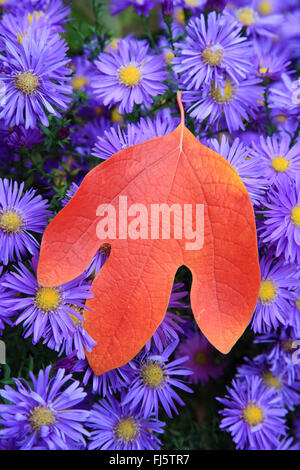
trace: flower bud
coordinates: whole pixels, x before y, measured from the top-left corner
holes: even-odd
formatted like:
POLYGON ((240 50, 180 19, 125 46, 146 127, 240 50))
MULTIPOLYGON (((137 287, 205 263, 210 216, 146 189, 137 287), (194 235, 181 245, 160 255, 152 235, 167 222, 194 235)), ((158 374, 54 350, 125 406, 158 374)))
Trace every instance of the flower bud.
POLYGON ((174 4, 173 0, 163 0, 162 5, 162 12, 163 16, 172 16, 174 12, 174 4))
POLYGON ((205 7, 205 10, 213 11, 214 10, 219 11, 223 11, 226 6, 227 2, 227 0, 207 0, 205 7))

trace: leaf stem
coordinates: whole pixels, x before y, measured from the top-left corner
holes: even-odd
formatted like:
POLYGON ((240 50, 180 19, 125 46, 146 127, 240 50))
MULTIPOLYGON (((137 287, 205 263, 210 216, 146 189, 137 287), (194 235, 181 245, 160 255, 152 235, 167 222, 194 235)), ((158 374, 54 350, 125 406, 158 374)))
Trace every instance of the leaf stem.
POLYGON ((183 138, 183 134, 185 123, 185 117, 184 110, 182 102, 182 91, 180 90, 178 91, 177 92, 177 101, 180 112, 181 118, 181 128, 180 145, 180 149, 182 149, 183 138))

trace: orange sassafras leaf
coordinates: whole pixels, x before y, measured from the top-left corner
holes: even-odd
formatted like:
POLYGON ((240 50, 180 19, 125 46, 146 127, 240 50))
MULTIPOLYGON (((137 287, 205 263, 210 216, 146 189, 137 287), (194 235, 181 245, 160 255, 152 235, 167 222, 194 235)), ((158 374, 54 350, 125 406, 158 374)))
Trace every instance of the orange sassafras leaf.
MULTIPOLYGON (((182 117, 181 124, 170 134, 122 150, 94 169, 86 176, 72 200, 51 222, 44 233, 38 269, 38 282, 44 286, 53 286, 62 284, 76 277, 87 268, 100 246, 105 243, 111 243, 111 255, 93 282, 94 297, 87 301, 85 328, 98 344, 87 356, 90 366, 97 375, 125 364, 135 356, 150 338, 164 318, 176 271, 181 265, 185 265, 192 271, 191 306, 197 323, 208 340, 223 353, 228 353, 248 325, 257 301, 260 281, 255 221, 252 204, 243 182, 228 161, 199 142, 184 125, 182 105, 179 99, 182 117), (119 196, 126 196, 128 205, 139 203, 144 205, 151 214, 151 204, 179 204, 182 208, 185 204, 204 205, 204 243, 202 249, 187 249, 186 239, 138 239, 98 238, 96 231, 99 218, 95 215, 100 204, 109 204, 116 208, 116 225, 119 226, 119 196)), ((171 235, 179 220, 171 219, 171 235)))

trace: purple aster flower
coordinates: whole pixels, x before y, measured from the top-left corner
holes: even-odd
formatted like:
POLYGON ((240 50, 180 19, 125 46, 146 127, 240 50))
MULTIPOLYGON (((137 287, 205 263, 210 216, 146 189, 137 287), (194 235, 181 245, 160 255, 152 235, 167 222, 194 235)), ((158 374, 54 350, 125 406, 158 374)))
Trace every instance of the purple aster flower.
POLYGON ((300 340, 300 331, 298 335, 292 327, 288 327, 276 332, 258 336, 255 337, 254 342, 255 343, 269 344, 269 348, 264 353, 265 357, 270 369, 274 376, 278 376, 285 370, 285 379, 289 385, 294 382, 299 374, 295 365, 293 358, 293 354, 295 350, 294 345, 294 341, 300 340))
POLYGON ((68 85, 71 69, 67 67, 69 60, 66 56, 67 47, 64 41, 60 38, 59 34, 44 28, 38 30, 38 34, 31 35, 22 39, 22 45, 18 42, 14 43, 7 40, 5 54, 1 56, 1 60, 6 66, 5 73, 0 77, 6 88, 6 102, 0 113, 0 119, 4 119, 9 126, 24 124, 26 129, 36 127, 39 122, 48 127, 48 119, 45 111, 56 116, 60 116, 58 109, 65 111, 69 106, 72 88, 68 85))
POLYGON ((277 374, 271 370, 272 365, 268 363, 266 356, 263 354, 251 360, 245 357, 245 364, 244 364, 238 368, 238 377, 247 377, 256 376, 261 378, 266 387, 274 391, 279 398, 283 407, 287 408, 289 410, 294 410, 295 406, 299 405, 300 401, 300 389, 299 372, 293 381, 289 380, 287 372, 283 367, 277 374))
POLYGON ((78 381, 73 380, 71 375, 65 375, 64 369, 59 369, 56 375, 50 378, 51 365, 44 370, 40 370, 36 379, 30 371, 32 387, 23 379, 14 379, 16 390, 10 386, 6 385, 4 390, 0 390, 0 396, 11 403, 0 405, 1 424, 4 428, 0 430, 0 436, 10 439, 11 438, 18 439, 21 450, 30 450, 39 446, 45 447, 49 450, 65 450, 69 448, 69 443, 86 445, 84 437, 89 435, 82 425, 88 419, 89 411, 77 409, 78 404, 83 400, 86 395, 78 381))
POLYGON ((284 132, 288 134, 293 135, 295 134, 297 130, 298 120, 297 116, 291 115, 285 110, 275 108, 274 106, 270 111, 270 117, 274 123, 279 132, 284 132))
POLYGON ((36 252, 39 245, 32 233, 42 233, 47 225, 47 217, 51 215, 47 202, 42 200, 41 196, 36 195, 36 191, 32 189, 28 190, 23 193, 24 183, 18 184, 7 179, 0 180, 0 262, 6 265, 15 259, 19 260, 28 252, 32 254, 36 252))
MULTIPOLYGON (((52 325, 47 327, 43 335, 44 340, 43 343, 48 345, 47 346, 51 349, 58 351, 60 356, 63 353, 68 354, 67 355, 72 353, 72 351, 76 350, 78 359, 83 360, 85 359, 86 355, 85 351, 91 352, 94 346, 98 345, 87 332, 84 327, 84 321, 74 316, 73 314, 69 313, 70 316, 75 326, 73 333, 69 332, 67 335, 63 336, 61 340, 57 343, 57 338, 54 337, 53 333, 53 329, 52 325)), ((85 308, 80 308, 75 305, 70 305, 71 308, 84 318, 85 318, 85 308)))
POLYGON ((213 356, 215 350, 210 344, 202 333, 196 332, 192 336, 183 342, 180 343, 175 354, 176 358, 179 358, 183 356, 187 358, 183 364, 194 372, 189 378, 189 381, 194 384, 200 383, 203 385, 211 379, 217 379, 222 375, 225 365, 224 363, 220 364, 217 364, 213 356))
POLYGON ((142 133, 141 141, 143 142, 150 139, 166 135, 174 131, 179 124, 181 120, 177 117, 173 117, 170 108, 164 108, 153 117, 153 120, 149 115, 145 118, 141 118, 135 125, 139 134, 142 133))
POLYGON ((98 158, 105 160, 113 155, 123 149, 142 142, 142 134, 138 132, 138 128, 133 124, 128 124, 124 130, 121 126, 112 127, 108 130, 105 130, 103 136, 97 138, 97 140, 92 151, 92 155, 98 158))
MULTIPOLYGON (((0 8, 7 9, 15 6, 15 4, 17 0, 2 0, 0 7, 0 8)), ((29 0, 25 0, 24 4, 27 1, 29 0)))
POLYGON ((240 129, 245 129, 244 122, 248 122, 251 119, 255 118, 260 106, 260 102, 262 98, 263 88, 259 86, 260 80, 256 78, 248 79, 236 84, 226 78, 224 87, 217 85, 212 80, 211 84, 198 91, 187 91, 183 92, 183 99, 189 106, 188 110, 191 116, 202 122, 207 120, 207 126, 212 126, 217 130, 222 128, 223 126, 228 127, 229 132, 240 129))
POLYGON ((6 138, 6 142, 9 148, 16 150, 23 149, 32 149, 35 145, 44 141, 45 137, 38 128, 34 129, 26 129, 22 126, 16 126, 8 130, 9 132, 6 138))
MULTIPOLYGON (((283 12, 287 10, 287 9, 292 6, 290 5, 295 0, 287 0, 286 4, 284 5, 283 5, 281 0, 254 0, 253 3, 254 8, 257 10, 260 15, 265 16, 273 15, 275 13, 283 12)), ((248 1, 245 3, 249 3, 248 1)))
POLYGON ((19 11, 12 13, 6 13, 2 16, 0 26, 0 43, 2 48, 5 49, 6 42, 9 40, 10 42, 14 43, 18 42, 22 44, 23 38, 29 36, 33 35, 35 30, 39 29, 40 25, 37 20, 37 16, 32 17, 31 21, 28 19, 32 16, 30 13, 18 12, 19 11))
POLYGON ((111 11, 112 15, 115 15, 124 10, 132 6, 133 6, 136 11, 138 15, 142 15, 149 16, 149 11, 156 7, 159 1, 160 0, 111 0, 110 3, 111 11))
POLYGON ((95 72, 91 62, 84 56, 77 56, 72 58, 72 61, 71 65, 74 70, 74 74, 71 80, 73 91, 87 91, 88 96, 91 94, 90 87, 91 81, 93 80, 95 72))
MULTIPOLYGON (((260 135, 265 132, 265 126, 266 122, 263 115, 260 115, 255 122, 256 128, 252 127, 252 126, 245 130, 239 130, 235 131, 232 137, 237 138, 239 138, 241 142, 248 147, 250 147, 252 142, 255 141, 253 142, 259 141, 260 135)), ((224 135, 230 140, 230 135, 227 133, 221 134, 224 135)))
POLYGON ((144 41, 140 42, 131 38, 119 40, 117 52, 111 48, 109 53, 104 52, 100 54, 95 63, 97 70, 96 80, 92 83, 92 87, 95 97, 103 101, 104 105, 111 106, 119 102, 119 113, 128 113, 132 111, 135 104, 143 104, 148 107, 153 103, 153 97, 164 93, 167 89, 166 85, 163 83, 167 76, 166 68, 163 56, 149 53, 149 46, 145 45, 144 41))
POLYGON ((22 0, 22 3, 18 0, 2 0, 2 5, 4 1, 5 9, 10 9, 13 13, 22 14, 31 14, 31 16, 37 18, 46 17, 45 19, 48 21, 50 26, 58 24, 62 24, 66 22, 65 19, 69 14, 71 10, 69 6, 66 6, 63 0, 22 0))
POLYGON ((18 41, 22 43, 23 38, 31 35, 33 31, 37 31, 42 28, 46 28, 56 32, 65 32, 61 25, 67 22, 66 18, 71 10, 60 0, 47 0, 47 2, 40 2, 34 6, 32 5, 23 10, 18 10, 11 13, 7 13, 3 15, 0 26, 0 36, 3 36, 4 41, 8 39, 13 42, 18 41))
MULTIPOLYGON (((175 55, 172 45, 168 39, 164 37, 161 37, 158 41, 158 46, 161 51, 162 54, 167 65, 168 66, 170 66, 175 55)), ((170 80, 174 79, 174 76, 172 76, 172 72, 170 67, 170 71, 169 76, 170 80)), ((174 92, 176 92, 176 88, 174 86, 174 92)), ((163 108, 166 109, 170 109, 168 108, 163 108)), ((171 87, 171 82, 170 85, 171 87)))
POLYGON ((112 396, 108 396, 107 399, 103 399, 98 403, 94 404, 88 419, 88 425, 91 429, 89 438, 90 442, 88 446, 89 450, 97 449, 102 450, 155 450, 160 449, 161 443, 156 434, 164 433, 162 429, 165 423, 160 421, 154 416, 145 416, 142 410, 138 410, 132 411, 123 401, 119 402, 112 396))
POLYGON ((87 360, 85 359, 77 359, 77 351, 75 350, 69 354, 65 357, 58 360, 53 366, 54 370, 56 371, 60 369, 64 369, 67 373, 71 373, 71 374, 79 372, 84 372, 87 366, 87 360))
POLYGON ((191 10, 195 13, 203 8, 205 4, 206 0, 174 0, 174 6, 176 7, 180 7, 191 10))
POLYGON ((282 73, 286 71, 291 63, 289 53, 287 48, 285 48, 283 44, 279 43, 275 43, 271 39, 267 38, 260 38, 253 41, 254 55, 254 65, 256 73, 259 77, 267 77, 274 80, 280 79, 282 73))
POLYGON ((298 298, 295 290, 299 284, 299 280, 297 275, 296 266, 292 264, 285 264, 282 259, 275 260, 272 251, 267 255, 262 257, 260 263, 261 277, 261 281, 258 300, 252 322, 252 327, 255 333, 264 333, 277 328, 281 325, 286 325, 289 320, 289 313, 292 308, 293 302, 298 298))
POLYGON ((217 139, 212 139, 208 144, 212 149, 229 161, 229 162, 240 176, 244 183, 251 199, 254 205, 259 205, 268 186, 265 177, 266 173, 259 157, 254 155, 249 158, 249 155, 251 151, 249 147, 244 145, 238 138, 234 139, 232 143, 223 135, 220 143, 217 139))
POLYGON ((100 395, 101 397, 105 397, 109 394, 114 394, 119 391, 127 387, 131 384, 134 372, 133 367, 133 363, 130 362, 120 367, 112 370, 111 370, 101 375, 96 375, 88 365, 86 370, 82 381, 85 386, 90 382, 92 387, 92 393, 100 395))
MULTIPOLYGON (((185 18, 185 12, 184 8, 180 7, 174 7, 174 13, 172 17, 171 16, 172 20, 170 27, 171 25, 172 38, 176 38, 177 41, 181 35, 182 36, 183 36, 185 32, 185 25, 186 27, 185 18)), ((166 22, 165 19, 161 13, 160 18, 160 25, 161 29, 163 29, 168 36, 169 34, 168 27, 166 22)))
POLYGON ((136 144, 141 143, 156 137, 166 135, 172 132, 176 128, 179 123, 179 119, 172 117, 171 112, 169 108, 165 108, 154 116, 152 120, 149 115, 145 118, 141 118, 139 122, 135 124, 128 124, 125 129, 120 126, 112 126, 109 130, 105 130, 103 135, 98 137, 92 152, 93 156, 103 159, 107 159, 114 154, 123 149, 136 144))
POLYGON ((104 116, 94 118, 92 121, 89 121, 82 126, 79 126, 72 129, 71 140, 72 145, 76 151, 84 156, 89 156, 93 148, 96 143, 98 138, 102 137, 104 133, 109 127, 110 122, 108 118, 104 116))
POLYGON ((259 13, 255 7, 256 0, 251 0, 247 5, 240 8, 233 7, 225 9, 225 14, 232 16, 240 23, 242 27, 246 29, 247 35, 274 37, 277 35, 275 34, 283 19, 282 14, 263 15, 259 13))
POLYGON ((118 125, 124 124, 124 119, 123 115, 120 114, 117 106, 116 106, 111 109, 110 114, 111 120, 113 124, 120 124, 118 125))
POLYGON ((300 142, 296 142, 295 145, 291 146, 291 138, 285 132, 280 134, 276 134, 267 137, 261 136, 259 142, 253 142, 252 145, 254 152, 252 151, 250 156, 256 156, 256 158, 261 160, 261 165, 264 169, 265 176, 271 185, 279 179, 286 178, 286 177, 295 178, 300 172, 300 161, 299 157, 300 151, 300 142))
POLYGON ((208 14, 207 21, 204 15, 197 17, 193 17, 189 22, 187 28, 187 37, 183 43, 178 43, 175 45, 180 51, 179 56, 172 59, 173 68, 175 72, 182 75, 181 78, 183 88, 190 90, 197 90, 204 84, 209 84, 213 81, 216 86, 225 86, 225 74, 234 83, 238 83, 249 76, 249 74, 252 70, 252 64, 250 59, 252 52, 252 46, 251 42, 241 35, 241 27, 230 16, 217 16, 216 11, 208 14))
POLYGON ((162 0, 162 4, 161 6, 162 10, 162 14, 165 16, 172 16, 174 12, 174 0, 162 0))
POLYGON ((279 114, 298 117, 300 113, 300 85, 298 77, 292 77, 285 73, 281 74, 281 80, 270 87, 269 98, 269 104, 270 108, 274 110, 279 114))
POLYGON ((94 279, 100 270, 107 260, 110 254, 111 250, 111 245, 107 243, 103 243, 97 252, 89 266, 86 270, 85 272, 86 276, 92 279, 94 279))
MULTIPOLYGON (((71 335, 72 339, 77 327, 75 322, 79 321, 84 322, 84 318, 80 312, 84 307, 85 300, 93 295, 90 289, 92 285, 85 281, 85 276, 83 275, 65 284, 55 287, 44 287, 39 285, 34 274, 24 265, 20 264, 19 266, 15 266, 15 270, 6 275, 2 285, 9 290, 11 294, 11 298, 5 301, 5 305, 12 308, 20 314, 16 319, 15 324, 23 323, 24 333, 25 338, 33 334, 33 344, 36 344, 39 339, 46 336, 49 340, 49 328, 52 333, 54 344, 61 345, 63 341, 71 335)), ((32 267, 35 274, 36 270, 35 263, 32 267)))
POLYGON ((285 435, 286 429, 284 417, 288 411, 282 405, 279 396, 271 389, 265 386, 262 380, 257 375, 240 379, 233 380, 231 387, 227 387, 228 394, 223 398, 216 398, 225 408, 219 411, 223 417, 220 426, 220 428, 230 433, 237 449, 248 450, 268 450, 278 447, 280 437, 285 435))
POLYGON ((264 211, 265 220, 263 222, 260 235, 263 242, 270 242, 271 245, 276 247, 276 256, 283 254, 286 260, 292 263, 300 263, 300 178, 297 176, 295 181, 290 181, 286 179, 278 181, 274 187, 268 192, 268 200, 264 203, 268 210, 264 211))
MULTIPOLYGON (((163 320, 159 326, 145 346, 146 351, 150 351, 154 343, 156 349, 161 353, 167 346, 175 341, 179 341, 180 335, 185 335, 185 331, 184 326, 187 322, 177 314, 172 313, 167 311, 163 320)), ((186 306, 181 305, 181 308, 186 306)))
POLYGON ((33 18, 41 19, 44 21, 48 28, 50 27, 55 29, 55 31, 65 33, 64 29, 59 26, 71 20, 67 18, 71 11, 70 5, 66 5, 66 3, 62 0, 41 0, 38 2, 32 2, 31 12, 31 16, 29 16, 29 21, 32 21, 33 18))
POLYGON ((94 98, 91 93, 91 95, 86 96, 86 101, 81 105, 79 107, 76 115, 85 121, 92 120, 90 121, 96 120, 100 117, 105 117, 109 118, 110 114, 108 109, 104 107, 102 102, 94 98))
POLYGON ((220 12, 224 10, 228 1, 229 0, 207 0, 204 8, 209 11, 215 10, 220 12))
POLYGON ((131 48, 133 48, 134 52, 134 54, 137 54, 139 49, 141 45, 148 46, 148 40, 146 39, 141 39, 137 40, 134 34, 130 33, 124 38, 118 37, 114 37, 108 40, 109 39, 102 38, 105 42, 104 52, 108 53, 112 51, 118 51, 120 41, 126 39, 127 41, 131 41, 131 48))
POLYGON ((299 7, 299 3, 297 3, 298 9, 291 12, 287 12, 285 16, 285 20, 281 26, 281 35, 282 39, 286 44, 290 52, 291 56, 295 59, 298 65, 300 61, 299 56, 300 52, 299 41, 300 36, 299 31, 300 11, 299 7))
POLYGON ((21 3, 17 1, 19 0, 3 0, 1 3, 1 7, 2 7, 6 10, 13 9, 19 12, 20 11, 26 11, 30 9, 33 5, 37 5, 44 1, 42 0, 23 0, 23 2, 21 3))
POLYGON ((193 374, 193 371, 182 365, 186 361, 187 357, 182 357, 178 359, 168 362, 170 356, 173 352, 178 343, 177 341, 169 345, 163 352, 158 354, 148 353, 143 353, 136 359, 135 374, 133 380, 123 403, 130 405, 130 409, 142 408, 145 416, 151 415, 153 411, 157 417, 161 405, 169 417, 172 417, 172 412, 178 413, 175 402, 182 406, 185 404, 173 388, 178 388, 189 393, 194 393, 179 377, 193 374))

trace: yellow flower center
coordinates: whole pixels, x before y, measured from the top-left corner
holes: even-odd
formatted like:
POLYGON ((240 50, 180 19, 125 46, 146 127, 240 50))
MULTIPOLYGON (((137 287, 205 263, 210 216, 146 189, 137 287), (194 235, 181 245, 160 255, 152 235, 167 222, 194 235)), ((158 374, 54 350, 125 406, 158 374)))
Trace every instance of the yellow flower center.
MULTIPOLYGON (((78 318, 76 316, 69 313, 69 315, 76 327, 80 326, 84 322, 78 318)), ((71 305, 69 304, 70 307, 77 312, 82 316, 84 316, 84 309, 79 307, 75 305, 71 305)))
POLYGON ((122 116, 119 112, 117 108, 116 107, 114 108, 113 109, 111 113, 111 118, 113 122, 118 123, 123 121, 123 117, 122 116))
POLYGON ((21 216, 13 210, 9 210, 11 211, 3 211, 1 215, 0 216, 0 227, 4 232, 9 233, 16 233, 20 231, 22 227, 23 223, 23 220, 21 216))
POLYGON ((262 61, 260 61, 259 73, 262 75, 266 75, 266 74, 271 72, 269 68, 268 67, 264 67, 262 61))
POLYGON ((297 206, 293 208, 291 212, 291 219, 295 226, 300 227, 300 206, 297 206))
POLYGON ((142 380, 146 386, 153 388, 158 388, 162 383, 165 377, 164 372, 159 363, 153 362, 151 361, 144 365, 143 365, 141 373, 142 379, 142 380))
POLYGON ((262 280, 261 283, 259 293, 259 298, 262 304, 267 305, 273 302, 276 296, 276 288, 274 284, 271 280, 267 279, 266 280, 262 280))
POLYGON ((35 303, 38 308, 46 312, 50 312, 55 310, 58 306, 61 300, 61 297, 59 291, 54 287, 40 287, 37 291, 35 299, 35 303))
POLYGON ((105 48, 105 52, 109 52, 110 47, 111 48, 116 51, 118 51, 118 45, 119 39, 115 38, 113 38, 105 48))
POLYGON ((72 86, 74 91, 77 91, 82 89, 85 85, 89 84, 90 81, 89 80, 87 77, 81 76, 77 75, 79 76, 75 76, 72 80, 72 86))
POLYGON ((31 14, 32 13, 28 13, 28 20, 30 25, 35 17, 36 19, 37 20, 43 16, 44 16, 44 12, 40 11, 36 11, 36 10, 31 14))
POLYGON ((39 85, 39 81, 37 76, 34 74, 30 72, 25 72, 16 76, 15 81, 15 87, 19 90, 24 94, 27 95, 35 93, 39 85))
POLYGON ((135 86, 140 82, 141 78, 141 72, 139 68, 133 65, 130 65, 125 67, 121 67, 118 72, 119 78, 119 83, 126 86, 130 87, 134 87, 135 86))
POLYGON ((277 157, 273 159, 272 158, 271 166, 274 170, 281 173, 286 172, 289 167, 291 162, 282 157, 277 157))
POLYGON ((217 66, 221 64, 223 59, 223 49, 221 48, 217 49, 213 52, 211 51, 212 47, 208 46, 207 46, 202 53, 202 59, 204 63, 209 65, 212 66, 217 66))
POLYGON ((95 112, 97 116, 101 116, 103 112, 103 108, 101 106, 97 106, 96 108, 95 106, 95 112))
POLYGON ((251 26, 255 24, 257 17, 257 15, 255 11, 251 8, 247 7, 244 7, 237 10, 237 17, 240 22, 245 26, 251 26))
POLYGON ((249 403, 243 411, 243 417, 247 424, 249 424, 252 428, 252 426, 256 426, 262 422, 264 416, 263 415, 262 409, 257 405, 253 403, 249 403))
POLYGON ((6 4, 7 0, 0 0, 0 6, 2 6, 6 4))
POLYGON ((185 4, 192 7, 197 7, 199 5, 198 0, 185 0, 185 4))
POLYGON ((206 354, 201 351, 198 351, 195 355, 195 360, 196 364, 200 365, 204 365, 207 364, 207 358, 206 354))
POLYGON ((48 408, 40 405, 36 407, 31 411, 31 415, 29 419, 31 426, 32 427, 34 431, 40 431, 41 426, 50 426, 54 424, 56 420, 54 416, 52 411, 48 408))
POLYGON ((173 58, 175 54, 171 51, 169 51, 165 53, 165 59, 167 64, 170 65, 173 58))
POLYGON ((280 344, 282 349, 287 352, 291 352, 294 348, 293 347, 293 340, 284 340, 283 342, 282 340, 280 344))
POLYGON ((183 8, 179 8, 176 12, 175 16, 178 23, 183 24, 185 24, 185 15, 184 10, 183 8))
POLYGON ((114 431, 118 439, 120 439, 126 443, 132 441, 137 438, 139 434, 139 430, 137 424, 134 420, 134 419, 130 417, 131 418, 122 418, 119 422, 115 427, 114 431))
MULTIPOLYGON (((23 42, 23 39, 21 34, 19 32, 17 35, 17 42, 19 42, 22 46, 23 42)), ((25 31, 23 34, 25 38, 29 36, 28 35, 25 31)))
POLYGON ((225 81, 225 86, 222 90, 222 93, 219 86, 216 87, 215 83, 212 83, 211 86, 210 95, 216 103, 221 104, 227 104, 234 99, 235 95, 234 90, 235 92, 234 86, 230 83, 229 79, 225 81))
POLYGON ((273 12, 273 7, 272 2, 265 0, 267 1, 261 1, 258 6, 258 10, 260 14, 264 16, 269 15, 273 12))
POLYGON ((297 309, 300 311, 300 295, 297 301, 295 301, 297 309))
POLYGON ((277 115, 276 118, 275 118, 278 123, 285 123, 287 119, 287 116, 286 116, 282 114, 283 115, 277 115))
POLYGON ((274 375, 270 372, 268 371, 264 373, 262 377, 263 378, 263 382, 270 387, 277 388, 281 388, 282 386, 282 381, 279 380, 278 376, 272 376, 274 375))

